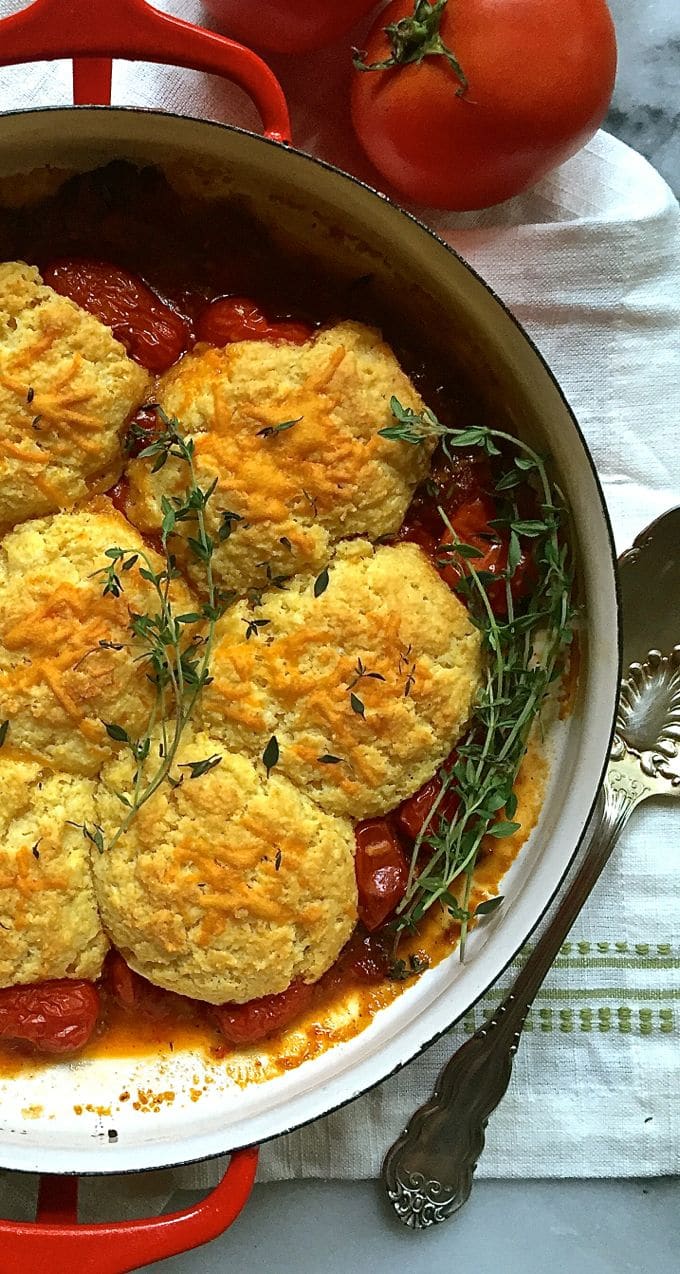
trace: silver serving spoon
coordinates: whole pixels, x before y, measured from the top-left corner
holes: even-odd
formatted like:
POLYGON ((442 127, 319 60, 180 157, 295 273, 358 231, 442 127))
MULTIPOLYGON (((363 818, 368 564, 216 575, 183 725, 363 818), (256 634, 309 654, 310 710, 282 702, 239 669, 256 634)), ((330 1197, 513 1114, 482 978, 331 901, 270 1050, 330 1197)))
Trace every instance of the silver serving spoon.
POLYGON ((407 1127, 387 1153, 382 1170, 388 1196, 400 1220, 411 1229, 422 1229, 442 1222, 461 1208, 471 1193, 474 1169, 484 1146, 486 1124, 508 1087, 514 1058, 529 1009, 576 918, 606 864, 626 822, 639 803, 652 796, 680 797, 680 643, 680 543, 680 508, 674 508, 646 529, 619 561, 623 617, 623 669, 616 730, 605 779, 590 826, 586 850, 549 923, 497 1011, 451 1058, 440 1074, 432 1098, 414 1113, 407 1127))

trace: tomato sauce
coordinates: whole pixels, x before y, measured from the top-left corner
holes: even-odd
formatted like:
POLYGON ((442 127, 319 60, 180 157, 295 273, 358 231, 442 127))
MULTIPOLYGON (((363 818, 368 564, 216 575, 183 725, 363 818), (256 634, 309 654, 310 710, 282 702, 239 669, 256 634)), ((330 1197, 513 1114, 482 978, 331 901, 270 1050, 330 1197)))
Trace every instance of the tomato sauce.
MULTIPOLYGON (((154 374, 166 370, 199 340, 218 345, 241 339, 305 341, 319 324, 348 316, 380 325, 404 366, 442 421, 463 426, 484 421, 483 407, 461 369, 437 369, 428 350, 420 353, 374 296, 370 278, 329 282, 312 263, 283 257, 264 232, 231 202, 217 208, 175 194, 158 171, 115 162, 100 171, 71 179, 45 203, 18 210, 0 209, 0 259, 20 258, 39 264, 48 283, 106 321, 134 358, 154 374)), ((294 984, 287 992, 245 1005, 215 1009, 160 990, 131 972, 117 953, 109 955, 100 985, 78 1008, 76 993, 62 995, 64 1021, 80 1013, 80 1026, 71 1024, 71 1040, 88 1056, 136 1056, 199 1046, 213 1059, 266 1037, 283 1070, 328 1045, 330 1036, 322 1024, 350 994, 359 1002, 361 1025, 412 981, 413 971, 448 955, 457 942, 459 925, 441 912, 429 915, 417 938, 405 938, 399 949, 400 963, 394 966, 392 918, 407 885, 413 843, 441 790, 437 775, 399 809, 383 819, 366 820, 356 826, 360 925, 334 967, 312 988, 294 984), (290 1022, 305 1030, 306 1050, 291 1060, 280 1040, 290 1022)), ((460 452, 450 459, 436 452, 430 478, 416 493, 398 538, 420 544, 450 587, 458 590, 463 575, 446 551, 452 537, 438 510, 441 506, 456 535, 477 551, 479 568, 496 575, 507 566, 508 541, 494 525, 493 466, 479 451, 460 452)), ((0 1047, 0 1072, 19 1069, 33 1044, 40 1046, 40 1029, 17 1031, 10 990, 0 993, 0 1033, 13 1039, 0 1047), (2 996, 6 996, 9 1015, 3 1027, 2 996)), ((483 847, 484 889, 491 893, 533 824, 540 801, 527 800, 522 833, 483 847)), ((135 456, 149 443, 158 421, 152 404, 142 409, 129 426, 127 450, 135 456)), ((533 584, 531 544, 526 542, 512 584, 512 601, 520 603, 533 584)), ((508 605, 505 581, 490 585, 492 605, 502 615, 508 605)), ((109 493, 113 504, 124 513, 127 483, 124 476, 109 493)), ((42 1034, 56 1047, 70 1035, 54 1025, 42 1034)), ((439 808, 445 816, 453 814, 457 798, 452 788, 439 808)), ((40 996, 40 988, 23 989, 24 1002, 40 996)), ((533 496, 528 487, 519 494, 528 508, 533 496)))

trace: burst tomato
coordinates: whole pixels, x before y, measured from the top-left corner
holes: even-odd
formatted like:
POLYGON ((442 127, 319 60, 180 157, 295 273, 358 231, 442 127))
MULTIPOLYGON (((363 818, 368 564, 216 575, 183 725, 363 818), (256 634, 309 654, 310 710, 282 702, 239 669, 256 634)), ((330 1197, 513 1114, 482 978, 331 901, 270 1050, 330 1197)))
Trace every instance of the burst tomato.
POLYGON ((214 1009, 214 1014, 221 1033, 228 1042, 237 1046, 245 1046, 263 1039, 286 1026, 300 1014, 310 1002, 313 995, 313 987, 295 980, 284 992, 255 999, 242 1004, 227 1003, 214 1009))
POLYGON ((143 980, 131 969, 118 951, 114 950, 109 953, 107 961, 106 974, 111 991, 118 1003, 124 1007, 133 1008, 139 999, 143 980))
POLYGON ((197 339, 221 347, 234 341, 253 340, 287 341, 298 344, 303 343, 312 335, 313 329, 305 324, 285 319, 271 321, 254 301, 240 297, 223 297, 210 302, 199 316, 197 327, 197 339))
POLYGON ((355 857, 355 869, 358 892, 358 914, 366 929, 372 932, 387 920, 405 893, 409 871, 408 863, 393 829, 385 819, 371 819, 358 823, 355 829, 356 850, 355 857))
MULTIPOLYGON (((442 781, 437 773, 410 798, 403 802, 396 814, 398 825, 413 841, 422 833, 426 834, 435 831, 441 817, 449 821, 457 810, 459 803, 459 795, 452 787, 438 804, 435 819, 430 819, 430 813, 434 803, 442 791, 442 781)), ((446 762, 447 768, 456 760, 453 752, 446 762)))
POLYGON ((343 967, 350 970, 360 981, 369 982, 381 981, 386 977, 390 961, 382 936, 363 932, 360 927, 355 932, 341 958, 343 967))
POLYGON ((161 373, 175 363, 190 343, 190 329, 185 319, 151 290, 140 278, 113 264, 83 259, 68 259, 51 263, 44 271, 45 282, 62 295, 66 296, 91 313, 112 330, 113 334, 125 347, 130 357, 151 372, 161 373))
POLYGON ((616 42, 612 19, 605 0, 456 0, 448 4, 446 0, 393 0, 377 19, 367 39, 365 53, 354 63, 369 68, 355 71, 352 89, 352 118, 358 138, 375 167, 403 195, 420 203, 461 210, 487 207, 520 193, 579 150, 599 128, 609 106, 616 70, 616 42), (370 69, 387 61, 387 69, 370 69))
POLYGON ((125 448, 129 456, 134 458, 140 454, 161 431, 162 427, 156 404, 146 404, 139 409, 128 426, 125 441, 125 448))
POLYGON ((66 1054, 78 1051, 88 1042, 96 1025, 100 1003, 98 990, 91 982, 64 979, 0 989, 0 1038, 28 1043, 41 1053, 66 1054))
POLYGON ((121 477, 107 493, 112 504, 116 510, 126 516, 127 503, 130 491, 129 480, 124 473, 121 477))
MULTIPOLYGON (((506 531, 497 529, 490 525, 496 514, 495 506, 488 497, 478 496, 460 506, 451 519, 456 538, 478 550, 480 556, 470 560, 476 571, 500 576, 506 571, 508 563, 509 539, 506 531)), ((530 551, 522 547, 521 554, 510 581, 510 592, 515 603, 527 596, 536 577, 535 564, 530 551)), ((439 541, 440 558, 438 568, 441 576, 454 590, 465 574, 461 559, 448 561, 440 555, 454 540, 448 528, 439 541)), ((505 579, 499 578, 497 582, 486 583, 486 592, 493 611, 501 617, 507 615, 508 608, 505 579)))
POLYGON ((318 49, 332 42, 353 26, 355 22, 374 6, 376 0, 266 0, 204 0, 205 4, 219 21, 221 30, 230 37, 274 52, 301 53, 318 49))

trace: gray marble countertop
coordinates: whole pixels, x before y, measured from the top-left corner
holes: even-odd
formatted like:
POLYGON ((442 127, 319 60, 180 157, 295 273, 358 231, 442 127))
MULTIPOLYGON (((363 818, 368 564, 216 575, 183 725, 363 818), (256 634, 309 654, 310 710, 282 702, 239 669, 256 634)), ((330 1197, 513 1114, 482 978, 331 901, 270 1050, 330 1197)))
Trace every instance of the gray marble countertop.
POLYGON ((611 132, 644 154, 663 175, 676 193, 680 195, 680 0, 608 0, 616 23, 619 50, 619 65, 613 101, 605 126, 611 132))
MULTIPOLYGON (((655 1274, 677 1274, 680 1245, 680 1184, 672 1179, 642 1181, 485 1181, 478 1184, 468 1205, 457 1217, 428 1231, 415 1233, 400 1225, 390 1213, 377 1182, 286 1182, 257 1186, 243 1214, 223 1237, 203 1248, 147 1267, 149 1274, 345 1274, 355 1271, 406 1274, 452 1274, 459 1268, 480 1274, 655 1274)), ((191 1195, 176 1199, 179 1205, 188 1206, 191 1195)))

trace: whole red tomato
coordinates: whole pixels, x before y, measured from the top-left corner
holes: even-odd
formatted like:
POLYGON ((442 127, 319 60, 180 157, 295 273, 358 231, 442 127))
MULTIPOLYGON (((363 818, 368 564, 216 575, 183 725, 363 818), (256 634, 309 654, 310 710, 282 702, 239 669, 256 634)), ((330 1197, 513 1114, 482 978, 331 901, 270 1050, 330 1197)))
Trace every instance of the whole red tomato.
POLYGON ((352 94, 352 118, 358 138, 375 167, 403 196, 421 203, 458 210, 485 208, 520 193, 579 150, 595 132, 606 114, 616 72, 616 44, 613 22, 605 0, 451 0, 395 0, 379 16, 368 37, 366 51, 356 58, 352 94))
POLYGON ((220 29, 229 37, 273 51, 284 53, 303 53, 324 47, 349 30, 364 14, 374 7, 376 0, 203 0, 206 6, 220 22, 220 29))
MULTIPOLYGON (((403 802, 396 813, 395 817, 401 831, 414 841, 422 833, 427 835, 437 831, 442 817, 446 821, 450 821, 456 813, 460 800, 459 795, 454 786, 450 787, 439 803, 433 820, 430 815, 434 803, 440 796, 443 784, 438 772, 412 796, 403 802)), ((445 761, 445 768, 449 769, 455 764, 457 757, 455 749, 445 761)))

